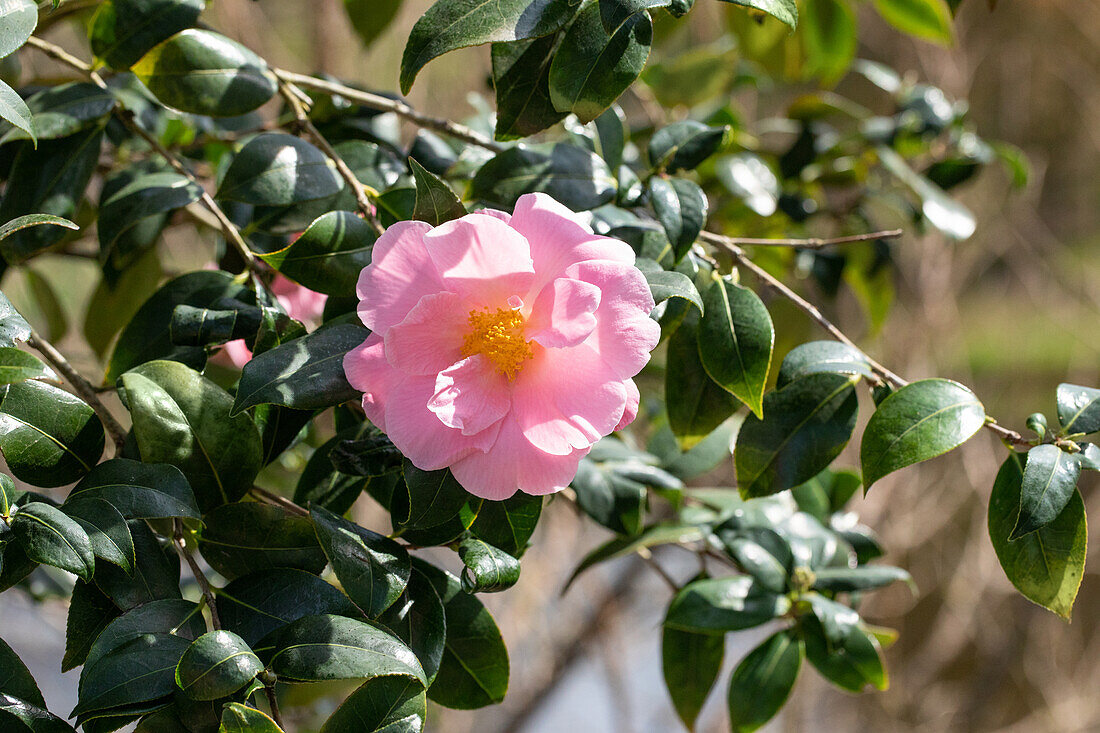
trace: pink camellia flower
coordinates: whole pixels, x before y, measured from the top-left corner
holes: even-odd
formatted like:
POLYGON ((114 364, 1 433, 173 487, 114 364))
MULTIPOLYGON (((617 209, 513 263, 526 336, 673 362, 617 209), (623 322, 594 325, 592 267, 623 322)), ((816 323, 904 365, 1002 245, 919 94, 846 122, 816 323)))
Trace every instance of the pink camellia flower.
MULTIPOLYGON (((327 299, 326 295, 315 292, 288 279, 280 274, 276 274, 270 285, 270 290, 290 317, 311 326, 319 322, 327 299)), ((233 366, 241 369, 252 357, 252 352, 243 338, 225 343, 222 353, 233 366)))
POLYGON ((535 495, 557 492, 573 480, 579 461, 598 439, 634 421, 640 397, 632 378, 643 368, 660 337, 659 325, 648 317, 655 305, 645 278, 634 266, 634 251, 622 241, 595 235, 569 210, 543 193, 521 196, 512 215, 487 209, 435 227, 415 220, 394 224, 375 243, 371 262, 358 281, 359 315, 373 334, 345 356, 344 367, 350 383, 362 392, 366 414, 419 469, 435 470, 447 467, 470 494, 500 501, 520 490, 535 495))

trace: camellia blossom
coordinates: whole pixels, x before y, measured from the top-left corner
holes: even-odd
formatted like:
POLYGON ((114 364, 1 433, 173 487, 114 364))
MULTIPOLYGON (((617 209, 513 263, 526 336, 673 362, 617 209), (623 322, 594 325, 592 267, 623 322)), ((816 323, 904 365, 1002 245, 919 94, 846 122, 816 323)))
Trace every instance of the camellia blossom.
MULTIPOLYGON (((328 296, 313 291, 290 280, 280 274, 276 274, 269 288, 280 304, 291 318, 310 326, 320 321, 328 296)), ((225 343, 222 352, 230 363, 239 369, 252 359, 252 352, 243 338, 225 343)))
POLYGON ((368 418, 421 470, 449 468, 459 483, 475 496, 502 501, 519 490, 536 495, 559 491, 573 479, 579 462, 597 440, 635 420, 640 396, 632 378, 642 369, 660 338, 659 325, 649 317, 655 303, 629 244, 593 234, 575 214, 545 194, 521 196, 512 215, 487 209, 435 227, 416 221, 398 222, 375 242, 371 263, 358 278, 359 316, 373 332, 364 343, 347 354, 343 363, 350 384, 364 392, 363 406, 368 418))

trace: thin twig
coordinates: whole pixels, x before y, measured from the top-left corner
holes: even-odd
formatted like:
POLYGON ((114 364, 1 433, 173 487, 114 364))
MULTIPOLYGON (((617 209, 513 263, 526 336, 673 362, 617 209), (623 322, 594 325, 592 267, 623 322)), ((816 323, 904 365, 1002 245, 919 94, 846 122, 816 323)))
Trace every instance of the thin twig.
POLYGON ((644 548, 637 553, 670 588, 674 594, 678 592, 680 588, 679 584, 675 580, 656 560, 648 549, 644 548))
POLYGON ((808 249, 818 249, 833 245, 879 240, 897 239, 903 235, 903 229, 893 229, 861 234, 829 238, 749 238, 729 237, 725 238, 733 245, 754 246, 793 247, 808 249))
POLYGON ((282 718, 273 681, 272 683, 264 682, 264 689, 271 711, 273 720, 280 729, 285 731, 286 728, 282 718))
POLYGON ((341 176, 354 193, 359 210, 379 235, 385 230, 378 219, 376 210, 366 193, 364 187, 347 164, 309 118, 301 98, 310 99, 285 77, 283 72, 275 71, 280 93, 293 113, 296 123, 301 130, 307 133, 322 152, 331 159, 341 176))
POLYGON ((222 628, 216 605, 215 595, 207 579, 190 552, 187 548, 184 540, 182 519, 173 519, 174 532, 173 537, 173 542, 181 558, 186 562, 199 586, 205 601, 210 611, 213 628, 218 631, 222 628))
POLYGON ((392 112, 420 127, 434 130, 471 144, 496 152, 502 152, 505 147, 472 129, 447 119, 434 117, 420 113, 404 102, 357 89, 335 82, 275 68, 274 73, 279 77, 303 89, 309 89, 343 97, 353 102, 376 110, 392 112))
POLYGON ((50 364, 56 368, 68 381, 78 396, 92 408, 103 424, 114 445, 116 455, 121 449, 126 439, 126 432, 102 402, 93 386, 81 375, 75 369, 56 348, 37 333, 32 331, 27 343, 42 354, 50 364))
POLYGON ((253 496, 266 503, 278 506, 295 515, 309 517, 309 511, 303 507, 288 499, 279 495, 257 486, 253 486, 250 491, 253 496))

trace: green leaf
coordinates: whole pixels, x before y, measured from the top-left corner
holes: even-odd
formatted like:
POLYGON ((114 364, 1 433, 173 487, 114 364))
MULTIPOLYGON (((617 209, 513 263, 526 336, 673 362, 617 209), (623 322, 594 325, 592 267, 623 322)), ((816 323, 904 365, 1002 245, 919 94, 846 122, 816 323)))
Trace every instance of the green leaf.
POLYGON ((241 498, 249 490, 262 462, 262 445, 258 431, 247 413, 231 417, 232 399, 225 391, 193 370, 177 362, 152 361, 130 370, 120 378, 126 402, 133 418, 133 434, 144 461, 173 464, 187 476, 201 509, 206 510, 241 498))
POLYGON ((213 568, 228 579, 271 568, 295 568, 318 574, 327 564, 326 556, 317 542, 312 523, 306 518, 290 514, 280 507, 252 502, 239 502, 216 507, 203 517, 204 526, 199 541, 199 548, 203 556, 213 568))
POLYGON ((443 54, 460 48, 494 42, 515 41, 549 35, 564 26, 575 14, 579 0, 438 0, 414 25, 405 48, 401 66, 400 86, 403 93, 407 94, 420 70, 431 60, 443 54))
POLYGON ((79 716, 96 711, 155 700, 170 695, 176 688, 174 676, 176 667, 191 642, 185 638, 168 633, 146 633, 127 642, 107 653, 86 670, 78 696, 78 704, 70 715, 79 716))
MULTIPOLYGON (((13 718, 21 724, 21 730, 25 730, 31 733, 73 733, 73 728, 60 718, 47 711, 44 707, 34 705, 23 700, 4 693, 0 693, 0 721, 8 720, 13 718)), ((5 727, 11 723, 5 723, 5 727)))
POLYGON ((713 127, 694 120, 683 120, 663 127, 652 136, 648 145, 648 155, 652 166, 662 168, 671 173, 681 170, 693 170, 720 148, 730 126, 713 127))
POLYGON ((666 365, 665 395, 670 427, 683 449, 690 449, 709 435, 732 415, 739 403, 731 394, 713 381, 704 369, 697 340, 698 316, 690 312, 669 340, 666 365))
POLYGON ((750 652, 738 665, 731 678, 728 696, 731 730, 735 733, 747 733, 758 729, 774 717, 786 702, 797 678, 800 669, 803 653, 802 643, 792 631, 781 631, 774 634, 750 652))
POLYGON ((202 635, 189 646, 181 658, 175 671, 175 681, 184 693, 196 701, 213 700, 228 696, 249 684, 264 667, 250 647, 237 635, 229 631, 217 630, 202 635))
POLYGON ((402 4, 402 0, 344 0, 344 6, 353 27, 364 44, 368 46, 393 22, 402 4))
POLYGON ((875 8, 884 19, 896 28, 910 35, 947 45, 952 42, 953 36, 951 11, 944 0, 874 0, 875 8))
MULTIPOLYGON (((934 227, 952 239, 959 240, 968 239, 976 230, 976 221, 972 212, 963 205, 953 199, 929 179, 913 170, 907 162, 893 149, 880 145, 876 151, 883 166, 916 194, 921 201, 923 215, 934 227)), ((927 0, 928 2, 942 2, 942 0, 927 0)), ((926 0, 912 0, 916 2, 925 2, 926 0)), ((900 0, 906 2, 911 0, 900 0)))
POLYGON ((747 574, 752 576, 761 586, 774 593, 782 593, 787 590, 788 568, 792 560, 791 553, 782 540, 776 534, 769 537, 775 541, 770 544, 760 537, 760 533, 770 531, 763 528, 753 528, 756 532, 749 532, 722 539, 728 554, 747 574))
POLYGON ((662 631, 661 647, 663 679, 679 718, 690 731, 694 729, 695 721, 716 681, 721 670, 725 644, 724 636, 691 632, 665 627, 662 631))
POLYGON ((12 384, 30 380, 38 380, 59 381, 54 371, 33 355, 14 347, 0 346, 0 385, 12 384))
POLYGON ((1076 492, 1076 487, 1081 471, 1081 461, 1078 455, 1069 453, 1054 445, 1047 444, 1037 446, 1028 451, 1022 482, 1019 518, 1008 539, 1014 541, 1045 526, 1058 517, 1076 492))
POLYGON ((407 550, 393 540, 359 526, 321 507, 311 508, 311 516, 318 539, 345 591, 368 617, 375 618, 391 606, 404 591, 410 577, 410 564, 407 550))
POLYGON ((67 617, 65 639, 65 651, 60 670, 66 672, 84 663, 93 644, 109 624, 120 615, 121 611, 95 584, 78 581, 74 584, 67 617))
POLYGON ((652 8, 667 7, 673 4, 674 0, 598 0, 600 18, 606 32, 612 34, 623 25, 626 21, 639 12, 652 8))
POLYGON ((1083 433, 1087 434, 1100 431, 1100 389, 1064 383, 1058 386, 1057 393, 1057 408, 1059 421, 1065 434, 1083 433))
POLYGON ((1059 515, 1047 525, 1014 541, 1009 540, 1010 533, 1016 525, 1020 507, 1024 465, 1022 455, 1014 452, 1008 457, 997 475, 990 498, 988 521, 988 531, 998 559, 1008 578, 1025 597, 1069 620, 1083 574, 1087 548, 1087 525, 1084 505, 1079 493, 1074 491, 1059 515))
POLYGON ((108 654, 145 635, 159 633, 176 635, 187 641, 196 639, 207 631, 199 604, 179 598, 155 600, 137 607, 109 621, 91 644, 80 677, 82 687, 91 669, 108 654))
POLYGON ((790 607, 790 599, 767 590, 753 579, 745 576, 710 578, 694 581, 679 591, 669 607, 664 623, 665 627, 700 633, 722 633, 754 627, 783 615, 790 607))
POLYGON ((162 104, 182 111, 217 117, 232 117, 254 110, 272 98, 277 90, 276 82, 263 59, 239 43, 211 31, 188 29, 174 35, 151 49, 131 69, 162 104))
POLYGON ((721 157, 715 161, 715 169, 716 175, 730 193, 742 200, 747 207, 760 216, 770 216, 776 212, 780 193, 779 182, 775 174, 763 159, 752 153, 745 152, 721 157))
POLYGON ((642 528, 648 492, 645 485, 627 477, 620 476, 613 469, 588 458, 582 458, 578 466, 578 471, 571 484, 577 495, 577 506, 593 520, 617 533, 635 536, 642 528))
POLYGON ((707 197, 700 186, 693 181, 683 178, 668 178, 660 176, 654 176, 649 180, 648 193, 656 218, 660 222, 673 246, 676 260, 682 259, 689 251, 705 225, 709 206, 707 197))
POLYGON ((0 144, 20 139, 42 140, 68 137, 109 115, 117 103, 111 93, 90 82, 74 82, 46 88, 29 97, 26 104, 33 115, 36 136, 19 129, 10 130, 0 138, 0 144))
POLYGON ((794 29, 798 22, 798 12, 795 0, 725 0, 723 1, 757 10, 771 15, 794 29))
POLYGON ((807 55, 804 73, 808 76, 818 76, 828 85, 840 79, 850 68, 858 47, 858 28, 855 13, 849 4, 841 0, 817 0, 803 5, 802 28, 802 42, 807 55))
POLYGON ((332 211, 320 216, 290 245, 272 253, 259 255, 266 263, 296 282, 314 291, 336 296, 352 296, 360 271, 370 264, 372 248, 377 236, 369 225, 352 211, 332 211))
POLYGON ((528 495, 518 491, 513 497, 502 501, 484 501, 476 519, 470 529, 473 535, 517 558, 527 549, 531 537, 535 530, 542 510, 543 497, 528 495))
POLYGON ((806 657, 826 679, 841 689, 851 692, 861 692, 868 683, 880 690, 888 688, 888 680, 877 640, 858 625, 852 625, 838 642, 829 642, 821 622, 810 615, 801 623, 806 657))
POLYGON ((65 504, 79 500, 95 498, 107 500, 126 518, 148 519, 171 517, 200 518, 194 495, 186 479, 177 467, 165 464, 152 464, 121 458, 116 458, 96 465, 71 491, 65 504))
POLYGON ((619 171, 622 163, 628 133, 624 111, 617 105, 613 105, 594 121, 597 134, 598 152, 612 170, 619 171))
POLYGON ((471 497, 454 478, 448 468, 435 471, 424 471, 415 467, 407 458, 403 467, 408 503, 395 503, 391 509, 395 524, 403 528, 412 529, 422 529, 437 526, 458 515, 471 497))
POLYGON ((18 343, 26 342, 30 337, 32 330, 29 324, 25 319, 12 305, 6 296, 0 291, 0 346, 13 347, 18 343))
POLYGON ((926 379, 906 385, 883 400, 869 421, 862 438, 861 457, 865 491, 885 475, 904 467, 939 456, 959 446, 980 430, 985 421, 984 407, 972 392, 963 385, 944 379, 926 379))
POLYGON ((343 367, 343 356, 366 339, 368 332, 360 326, 348 322, 320 328, 312 334, 288 342, 254 357, 244 367, 231 414, 241 418, 241 411, 259 404, 276 404, 297 409, 320 409, 356 399, 360 394, 348 384, 343 367))
POLYGON ((144 226, 151 226, 159 233, 168 214, 200 199, 203 189, 189 178, 174 171, 164 170, 148 173, 138 169, 127 169, 117 174, 106 184, 100 202, 100 211, 97 225, 101 261, 110 261, 122 270, 133 262, 144 247, 135 248, 135 244, 144 244, 138 235, 144 226))
POLYGON ((429 686, 433 683, 442 662, 446 646, 446 613, 441 598, 419 565, 414 565, 404 594, 379 617, 378 621, 401 639, 414 651, 424 670, 429 686))
POLYGON ((21 699, 41 708, 45 708, 45 701, 31 673, 19 656, 7 643, 0 639, 0 692, 21 699))
POLYGON ((153 601, 168 598, 180 598, 182 594, 179 587, 180 569, 180 558, 170 544, 162 545, 145 522, 131 519, 127 524, 135 546, 135 565, 132 573, 127 573, 117 567, 100 563, 96 569, 95 580, 100 589, 121 609, 128 610, 153 601))
POLYGON ((725 279, 713 281, 704 295, 705 308, 697 335, 700 359, 708 375, 717 383, 745 403, 758 418, 763 418, 763 394, 770 366, 775 337, 773 324, 766 307, 753 291, 725 279))
POLYGON ((457 551, 465 567, 462 572, 461 579, 462 588, 467 593, 490 592, 499 592, 511 588, 520 578, 520 563, 509 554, 475 537, 467 537, 460 542, 457 551))
POLYGON ((63 512, 78 523, 85 531, 89 539, 93 553, 96 557, 116 565, 128 573, 132 571, 136 560, 134 543, 124 517, 112 504, 100 498, 81 498, 74 501, 70 499, 61 507, 63 512))
POLYGON ((324 507, 335 512, 342 513, 348 510, 365 488, 369 487, 373 484, 377 486, 395 477, 391 474, 377 478, 348 475, 336 470, 331 461, 331 453, 334 448, 356 432, 356 427, 338 434, 315 450, 302 472, 294 493, 294 501, 301 505, 311 504, 324 507))
POLYGON ((10 123, 20 130, 24 131, 31 140, 33 144, 37 145, 37 132, 33 114, 22 97, 4 81, 0 79, 0 118, 10 123))
POLYGON ((508 688, 509 666, 507 651, 498 629, 492 617, 477 598, 462 591, 460 581, 449 573, 413 557, 413 567, 425 577, 439 596, 444 606, 447 632, 444 652, 436 678, 428 692, 428 697, 442 706, 458 709, 474 709, 502 701, 508 688))
POLYGON ((1087 470, 1100 471, 1100 448, 1096 444, 1086 443, 1081 446, 1081 452, 1079 455, 1082 469, 1087 470))
POLYGON ((614 200, 617 183, 606 163, 592 152, 571 144, 559 143, 552 145, 517 146, 500 153, 483 165, 471 181, 469 192, 470 197, 511 209, 522 194, 539 191, 546 193, 574 211, 582 211, 598 207, 614 200))
POLYGON ((104 437, 102 424, 91 408, 70 393, 42 382, 28 381, 3 387, 0 393, 0 448, 13 476, 36 486, 45 487, 63 486, 80 478, 97 462, 104 449, 104 437))
POLYGON ((205 4, 204 0, 107 0, 97 8, 90 24, 88 34, 93 54, 112 68, 119 71, 127 70, 152 48, 176 33, 195 25, 205 4))
POLYGON ((320 149, 308 142, 297 137, 281 133, 262 133, 252 138, 234 157, 219 186, 216 197, 261 206, 284 206, 327 197, 340 193, 343 183, 334 165, 320 149))
POLYGON ((598 118, 636 80, 645 66, 652 42, 653 28, 648 12, 639 12, 630 17, 610 35, 603 25, 599 3, 591 3, 583 7, 564 33, 550 66, 548 80, 551 101, 558 112, 573 112, 583 124, 598 118))
POLYGON ((909 573, 901 568, 879 565, 864 565, 856 568, 820 568, 814 571, 815 577, 812 587, 818 590, 849 593, 876 589, 898 581, 903 581, 911 585, 913 581, 909 573))
POLYGON ((866 355, 847 344, 835 341, 814 341, 799 345, 790 351, 784 358, 778 374, 776 386, 780 389, 801 376, 816 373, 832 373, 874 377, 866 355))
POLYGON ((261 711, 236 702, 225 703, 220 721, 219 733, 283 733, 282 729, 267 715, 261 711))
POLYGON ((218 607, 224 628, 234 632, 254 647, 269 634, 303 617, 321 614, 358 615, 357 609, 340 590, 313 574, 303 571, 283 568, 258 572, 236 579, 217 591, 218 607))
POLYGON ((36 29, 38 18, 37 4, 31 0, 10 0, 0 5, 0 58, 6 57, 21 47, 36 29))
POLYGON ((269 661, 269 666, 282 680, 300 682, 378 677, 392 675, 412 678, 426 685, 424 673, 414 653, 405 644, 385 630, 365 622, 337 615, 315 615, 301 618, 282 630, 275 641, 275 650, 269 661))
POLYGON ((635 264, 645 275, 655 302, 658 304, 670 298, 680 298, 690 303, 696 307, 701 315, 704 311, 703 299, 691 278, 681 272, 664 270, 656 261, 646 258, 638 258, 635 264))
POLYGON ((402 677, 376 677, 369 680, 345 699, 321 728, 321 733, 421 733, 426 717, 426 701, 423 687, 419 682, 402 677))
POLYGON ((794 487, 812 478, 829 465, 845 447, 855 426, 858 404, 854 388, 856 377, 827 373, 817 373, 802 377, 767 395, 763 402, 764 419, 751 415, 747 417, 738 434, 734 456, 740 490, 745 498, 764 496, 794 487))
POLYGON ((499 140, 513 140, 535 134, 561 121, 567 113, 556 110, 550 96, 549 77, 553 53, 561 34, 557 33, 539 38, 508 43, 493 43, 491 51, 494 89, 496 93, 496 116, 495 137, 499 140))
POLYGON ((435 226, 466 215, 466 210, 458 197, 441 178, 428 171, 413 158, 409 158, 409 164, 416 183, 416 201, 413 217, 435 226))

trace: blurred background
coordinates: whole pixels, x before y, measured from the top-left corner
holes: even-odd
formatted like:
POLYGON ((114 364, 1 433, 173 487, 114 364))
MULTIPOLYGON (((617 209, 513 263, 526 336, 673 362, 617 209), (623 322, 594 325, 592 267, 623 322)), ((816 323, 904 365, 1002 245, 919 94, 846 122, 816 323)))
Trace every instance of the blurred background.
MULTIPOLYGON (((956 43, 948 48, 904 37, 881 20, 868 3, 860 3, 858 54, 940 87, 952 98, 970 100, 970 120, 985 139, 1006 141, 1024 150, 1032 170, 1026 189, 1016 190, 995 166, 953 192, 977 215, 977 233, 967 241, 953 244, 934 232, 906 235, 897 248, 896 301, 884 327, 872 332, 844 297, 831 308, 839 321, 874 356, 907 379, 946 376, 973 386, 992 415, 1017 430, 1034 410, 1054 413, 1054 388, 1061 381, 1100 385, 1100 54, 1100 3, 1078 0, 1001 0, 993 12, 982 0, 966 0, 956 19, 956 43)), ((996 731, 1018 733, 1100 731, 1100 579, 1100 561, 1092 550, 1071 625, 1016 594, 1000 569, 986 533, 986 501, 1004 450, 985 432, 950 456, 891 475, 852 507, 878 532, 887 551, 885 561, 911 571, 920 594, 895 586, 872 596, 864 616, 901 634, 886 654, 892 685, 887 692, 851 696, 831 688, 805 670, 785 711, 768 731, 996 731)), ((661 733, 680 729, 660 679, 659 624, 670 591, 642 562, 629 558, 586 576, 562 597, 560 588, 579 559, 608 535, 559 501, 550 505, 524 561, 523 578, 509 593, 482 596, 500 624, 512 658, 512 687, 503 705, 471 712, 430 708, 429 731, 661 733)), ((404 40, 430 0, 407 0, 396 20, 368 50, 353 33, 338 0, 221 0, 203 18, 283 68, 332 74, 393 93, 404 40)), ((0 610, 6 638, 30 661, 52 708, 71 709, 77 672, 58 675, 66 610, 59 605, 36 606, 10 592, 0 610)), ((427 66, 410 97, 418 109, 459 120, 476 112, 471 90, 490 100, 488 52, 484 48, 459 51, 427 66)), ((660 29, 651 65, 668 49, 724 42, 730 5, 700 0, 691 14, 671 29, 660 29)), ((82 321, 95 280, 41 257, 32 269, 58 291, 58 313, 31 312, 31 319, 82 321)), ((722 678, 700 720, 699 731, 727 731, 722 678)), ((78 332, 61 342, 73 361, 98 375, 103 367, 78 332)), ((681 581, 696 572, 690 555, 672 549, 658 558, 681 581)), ((767 631, 731 636, 726 663, 730 669, 767 631)), ((33 277, 3 282, 15 302, 37 286, 33 277)), ((1080 484, 1090 512, 1100 512, 1095 473, 1080 484)), ((88 58, 86 46, 73 29, 58 28, 56 36, 88 58)), ((837 89, 859 100, 860 86, 844 78, 837 89)), ((167 242, 199 263, 194 247, 167 242)), ((851 448, 836 465, 859 465, 851 448)), ((707 481, 733 481, 728 466, 707 481)), ((767 106, 766 90, 743 104, 767 106)), ((371 526, 371 507, 363 507, 362 523, 371 526)), ((745 112, 750 129, 760 109, 745 112)), ((317 699, 317 713, 332 701, 317 699)))

